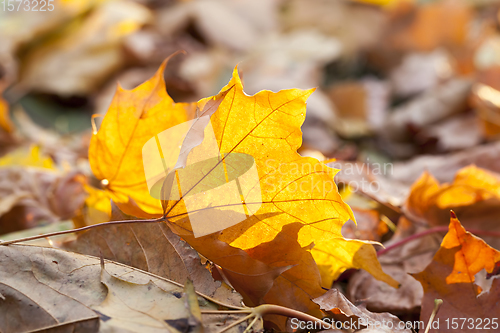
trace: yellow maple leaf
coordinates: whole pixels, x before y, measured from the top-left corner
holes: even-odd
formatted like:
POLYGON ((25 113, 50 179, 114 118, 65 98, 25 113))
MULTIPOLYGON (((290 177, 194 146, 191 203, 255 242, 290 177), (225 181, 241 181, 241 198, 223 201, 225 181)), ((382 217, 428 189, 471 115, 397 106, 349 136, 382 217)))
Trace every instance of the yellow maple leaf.
POLYGON ((312 243, 323 243, 322 249, 331 256, 321 262, 334 268, 334 277, 347 268, 365 268, 376 277, 394 286, 399 284, 382 271, 373 248, 368 242, 345 240, 341 234, 341 227, 349 219, 354 219, 351 209, 343 201, 333 180, 336 171, 313 158, 300 156, 297 151, 302 142, 301 126, 305 118, 306 100, 313 90, 290 89, 278 92, 262 91, 253 96, 244 94, 242 83, 235 68, 231 81, 221 91, 225 96, 205 128, 203 142, 190 150, 183 164, 185 168, 176 170, 175 179, 172 174, 166 197, 170 199, 164 203, 166 219, 175 224, 178 233, 201 236, 222 230, 219 239, 237 248, 248 249, 273 240, 279 234, 288 233, 283 227, 297 222, 303 225, 297 233, 291 233, 287 236, 304 248, 312 243), (338 244, 342 244, 343 251, 337 251, 338 244), (257 172, 252 175, 254 166, 257 172), (193 164, 198 167, 189 169, 193 164))
POLYGON ((27 167, 43 168, 44 169, 55 170, 54 163, 50 157, 43 154, 39 145, 32 145, 29 147, 22 147, 9 153, 4 156, 0 158, 0 167, 18 166, 27 167))
POLYGON ((95 132, 91 140, 89 150, 89 160, 93 173, 106 187, 106 191, 110 197, 125 213, 140 217, 149 217, 153 215, 161 215, 163 211, 159 200, 151 196, 147 186, 142 160, 142 149, 145 143, 153 136, 175 125, 185 122, 193 117, 194 104, 180 103, 175 103, 166 92, 163 74, 168 58, 151 79, 132 90, 126 90, 119 86, 98 132, 95 132))
POLYGON ((85 203, 83 217, 84 221, 84 225, 88 225, 110 221, 112 213, 112 208, 110 200, 103 190, 101 190, 91 187, 93 186, 86 185, 85 188, 86 192, 90 195, 86 198, 85 203))
MULTIPOLYGON (((124 212, 136 216, 148 216, 162 213, 174 231, 181 235, 198 238, 219 232, 218 238, 234 247, 246 250, 271 241, 279 235, 306 248, 312 243, 337 242, 348 243, 343 247, 349 250, 340 254, 334 251, 336 258, 347 264, 335 266, 335 276, 346 268, 365 267, 376 277, 396 286, 397 282, 382 272, 379 265, 372 264, 376 257, 373 247, 369 243, 343 240, 340 227, 349 219, 354 219, 351 209, 343 201, 333 180, 336 171, 313 158, 300 156, 297 152, 302 143, 301 126, 305 118, 306 100, 313 90, 290 89, 278 92, 262 91, 253 96, 246 96, 236 68, 230 81, 216 96, 200 100, 197 104, 175 104, 166 93, 162 77, 163 65, 154 77, 131 92, 119 88, 98 133, 93 137, 89 153, 92 168, 97 177, 104 180, 107 185, 106 191, 124 212), (298 231, 291 232, 283 227, 298 222, 301 226, 298 231), (161 197, 163 209, 158 204, 161 197)), ((331 264, 330 258, 324 264, 331 264)))
MULTIPOLYGON (((226 156, 221 160, 228 160, 231 155, 251 156, 251 163, 255 163, 258 175, 260 194, 259 201, 253 202, 245 201, 246 208, 254 212, 255 219, 246 219, 240 223, 224 230, 221 239, 238 248, 247 249, 272 240, 285 225, 296 222, 302 223, 303 227, 299 233, 298 241, 301 246, 308 246, 312 241, 332 239, 342 237, 340 229, 344 222, 353 216, 350 208, 342 200, 333 181, 336 171, 313 158, 302 157, 296 152, 303 142, 300 127, 305 118, 306 100, 313 90, 290 89, 278 92, 262 91, 253 96, 246 96, 236 68, 231 81, 220 92, 227 91, 227 95, 211 118, 210 123, 220 156, 226 156)), ((173 222, 189 213, 186 206, 187 195, 167 205, 166 217, 173 222)), ((228 204, 225 198, 206 195, 197 198, 199 205, 214 213, 228 204)), ((211 176, 204 173, 202 177, 191 182, 198 184, 211 176)), ((193 231, 183 220, 177 224, 189 231, 193 231)), ((230 164, 236 169, 242 168, 240 163, 230 164)), ((180 188, 182 193, 190 192, 191 188, 180 188)), ((190 155, 198 154, 196 148, 190 155)), ((208 179, 207 186, 213 181, 208 179)), ((201 149, 212 144, 207 143, 201 149)), ((175 185, 172 192, 178 190, 175 185)), ((212 173, 217 172, 214 166, 212 173)))

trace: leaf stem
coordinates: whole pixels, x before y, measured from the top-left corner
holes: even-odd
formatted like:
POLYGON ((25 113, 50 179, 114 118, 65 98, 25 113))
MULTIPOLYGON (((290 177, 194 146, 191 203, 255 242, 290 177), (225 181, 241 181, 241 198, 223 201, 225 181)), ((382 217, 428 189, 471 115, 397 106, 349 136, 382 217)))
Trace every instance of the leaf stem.
POLYGON ((94 228, 103 226, 108 225, 112 225, 134 223, 151 223, 162 222, 166 219, 162 217, 157 219, 132 220, 115 221, 111 221, 87 226, 75 229, 61 231, 32 236, 13 240, 5 241, 0 242, 0 245, 8 245, 16 243, 34 240, 44 238, 67 234, 89 230, 94 228))
MULTIPOLYGON (((442 232, 448 232, 448 226, 438 226, 412 235, 397 242, 387 247, 382 249, 377 252, 377 256, 383 255, 390 251, 391 251, 407 243, 412 241, 426 236, 430 234, 442 232)), ((482 230, 474 229, 466 229, 466 231, 476 235, 490 236, 495 237, 500 237, 500 232, 482 230)))
POLYGON ((265 304, 252 308, 248 308, 243 310, 235 311, 226 310, 220 311, 214 311, 210 310, 202 311, 202 314, 230 314, 247 313, 250 314, 241 319, 226 327, 217 333, 222 333, 227 330, 249 319, 253 319, 249 326, 250 327, 255 324, 257 320, 268 314, 280 315, 293 318, 296 318, 302 321, 310 322, 314 322, 321 325, 322 328, 328 329, 328 325, 320 319, 308 314, 282 306, 270 304, 265 304))
POLYGON ((441 299, 435 299, 434 302, 434 308, 432 313, 427 324, 427 326, 424 333, 428 333, 430 329, 436 315, 440 308, 443 303, 443 300, 441 299))
MULTIPOLYGON (((254 314, 251 314, 247 316, 234 322, 230 325, 229 325, 218 332, 218 333, 222 333, 238 325, 243 322, 252 318, 253 316, 254 318, 254 314)), ((252 322, 253 324, 253 321, 252 322)))

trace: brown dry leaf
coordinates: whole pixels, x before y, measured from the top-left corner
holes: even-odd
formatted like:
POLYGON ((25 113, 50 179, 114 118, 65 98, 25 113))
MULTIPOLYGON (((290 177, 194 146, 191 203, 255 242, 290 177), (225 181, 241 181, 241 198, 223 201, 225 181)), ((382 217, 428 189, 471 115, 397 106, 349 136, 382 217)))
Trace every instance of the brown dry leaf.
POLYGON ((460 114, 424 128, 415 139, 420 142, 424 143, 429 141, 436 140, 438 152, 443 152, 470 148, 478 146, 483 140, 483 136, 481 128, 480 119, 474 114, 467 113, 465 114, 460 114))
POLYGON ((246 252, 240 249, 233 247, 218 239, 219 233, 209 235, 196 238, 191 235, 184 235, 183 238, 201 254, 205 257, 210 259, 214 263, 221 268, 224 275, 230 283, 244 298, 245 304, 252 305, 257 305, 263 303, 263 298, 273 286, 274 280, 283 272, 291 267, 286 265, 278 267, 272 267, 261 261, 253 258, 246 252))
MULTIPOLYGON (((139 223, 119 225, 105 225, 88 231, 80 235, 74 240, 61 244, 62 248, 78 253, 96 256, 102 255, 104 258, 128 265, 183 284, 188 278, 192 280, 196 290, 210 296, 214 296, 221 285, 214 281, 208 269, 202 264, 198 253, 176 235, 164 223, 158 222, 156 223, 139 223)), ((239 300, 234 297, 233 304, 239 306, 239 300)), ((120 220, 128 219, 123 216, 120 220)))
MULTIPOLYGON (((148 81, 132 90, 127 91, 119 86, 107 114, 102 123, 98 132, 92 137, 89 149, 89 161, 95 176, 106 184, 106 191, 116 204, 126 213, 140 217, 149 217, 153 215, 159 215, 163 212, 159 199, 150 196, 142 163, 142 150, 145 143, 153 136, 173 126, 187 121, 192 118, 196 106, 191 104, 175 103, 167 94, 163 77, 163 72, 166 65, 166 60, 153 77, 148 81)), ((180 150, 171 145, 172 155, 180 150)))
POLYGON ((101 270, 101 281, 107 288, 107 296, 99 305, 91 307, 101 318, 100 330, 105 331, 124 330, 128 332, 152 332, 150 333, 197 331, 201 322, 194 323, 189 320, 191 316, 189 310, 186 306, 186 295, 182 295, 177 290, 179 286, 173 290, 164 290, 151 281, 145 284, 129 281, 110 275, 104 266, 101 270))
POLYGON ((477 332, 485 329, 494 331, 498 329, 498 322, 494 324, 498 319, 500 312, 498 300, 500 290, 499 279, 495 277, 489 290, 483 290, 475 283, 475 275, 484 269, 488 273, 492 273, 500 259, 500 252, 492 248, 481 239, 466 231, 452 211, 449 230, 433 260, 423 272, 413 275, 423 285, 424 295, 420 320, 427 322, 434 307, 434 299, 442 299, 443 303, 434 320, 439 322, 439 329, 432 328, 429 332, 477 332))
MULTIPOLYGON (((347 293, 348 297, 354 302, 362 302, 370 311, 383 312, 389 312, 395 314, 418 313, 421 303, 423 295, 422 289, 417 281, 409 275, 407 270, 401 265, 396 264, 382 263, 382 267, 384 271, 395 279, 400 282, 401 286, 397 289, 391 288, 377 280, 372 278, 369 274, 364 271, 359 271, 349 278, 347 293)), ((383 261, 384 257, 379 259, 383 261)))
POLYGON ((86 183, 86 177, 78 171, 63 173, 59 172, 53 168, 53 162, 47 157, 42 155, 37 147, 21 147, 21 148, 5 156, 0 159, 0 192, 1 196, 0 203, 0 234, 35 226, 40 222, 53 222, 71 218, 81 207, 87 195, 83 188, 86 183))
MULTIPOLYGON (((320 272, 310 251, 314 244, 306 247, 301 247, 297 241, 291 242, 285 234, 294 232, 298 234, 301 227, 300 222, 283 227, 286 232, 278 235, 273 241, 261 244, 254 248, 246 251, 252 258, 261 261, 270 266, 277 268, 284 267, 288 268, 275 279, 272 287, 262 299, 265 303, 272 304, 276 304, 292 308, 318 316, 322 316, 317 306, 310 300, 321 295, 325 292, 321 287, 321 277, 320 272), (275 249, 286 248, 286 256, 275 249)), ((276 316, 270 320, 276 323, 282 330, 285 326, 285 318, 276 316)))
MULTIPOLYGON (((89 305, 97 305, 106 297, 97 274, 93 277, 97 279, 91 279, 91 265, 85 269, 79 270, 73 275, 69 275, 72 269, 89 262, 88 258, 81 258, 77 255, 71 255, 59 250, 16 245, 8 247, 4 246, 0 247, 0 290, 2 296, 0 316, 0 329, 4 332, 23 332, 53 327, 62 329, 66 331, 76 330, 84 332, 96 332, 99 326, 98 315, 90 309, 89 305)), ((96 265, 96 273, 99 273, 98 259, 92 258, 96 265)))
POLYGON ((250 49, 266 34, 275 30, 278 3, 274 1, 258 0, 244 0, 236 2, 228 0, 220 0, 207 2, 200 1, 188 2, 180 2, 159 12, 159 28, 165 35, 170 35, 188 25, 192 20, 202 35, 210 44, 236 51, 246 51, 250 49))
POLYGON ((328 95, 335 106, 335 112, 337 116, 335 120, 334 129, 341 135, 345 137, 356 137, 370 134, 375 130, 379 129, 383 126, 389 104, 389 100, 391 88, 387 82, 370 77, 366 77, 358 81, 341 83, 333 86, 328 90, 328 95))
MULTIPOLYGON (((401 286, 397 289, 390 288, 363 271, 356 272, 349 280, 347 290, 347 296, 354 302, 362 301, 370 311, 381 312, 387 311, 396 314, 418 313, 423 295, 419 282, 406 273, 415 273, 421 271, 432 261, 432 257, 438 249, 444 235, 433 233, 404 244, 393 250, 379 255, 379 261, 384 271, 400 282, 401 286)), ((403 216, 398 221, 397 228, 391 240, 383 244, 386 248, 417 233, 427 230, 424 226, 414 224, 403 216)))
POLYGON ((450 78, 454 74, 451 67, 449 54, 442 49, 438 49, 432 52, 412 52, 404 56, 400 64, 391 70, 390 74, 390 80, 396 95, 406 97, 414 95, 436 87, 442 81, 450 78))
POLYGON ((319 31, 328 36, 333 36, 339 39, 344 49, 344 54, 349 56, 354 54, 358 51, 377 45, 379 39, 382 33, 387 19, 384 11, 372 6, 353 5, 350 1, 339 1, 317 0, 304 1, 302 0, 293 0, 286 3, 286 10, 281 11, 281 17, 282 25, 285 30, 314 30, 319 31))
MULTIPOLYGON (((190 312, 186 305, 186 297, 183 293, 183 285, 122 264, 107 261, 103 269, 98 258, 68 252, 56 249, 31 246, 8 245, 0 247, 0 287, 3 300, 0 304, 0 330, 7 332, 24 332, 28 330, 59 329, 63 332, 97 332, 100 323, 100 331, 112 330, 142 332, 184 332, 189 325, 190 312), (2 314, 9 315, 2 319, 2 314), (9 305, 9 310, 4 309, 9 305)), ((200 306, 204 310, 216 310, 218 306, 198 297, 200 306)), ((221 329, 221 323, 211 322, 205 325, 205 332, 214 332, 221 329)), ((225 315, 222 321, 228 326, 236 317, 225 315)), ((237 326, 232 332, 242 331, 245 327, 244 323, 237 326)))
POLYGON ((312 300, 320 306, 322 310, 330 311, 335 319, 351 323, 355 323, 354 329, 359 329, 364 326, 370 329, 382 329, 382 331, 393 332, 401 332, 411 333, 410 329, 405 328, 405 323, 401 321, 395 316, 389 313, 373 313, 363 308, 357 307, 353 304, 337 289, 330 289, 326 294, 312 300))
POLYGON ((459 170, 469 165, 473 164, 480 168, 491 171, 496 173, 500 173, 500 143, 491 143, 482 145, 462 151, 438 156, 432 155, 425 155, 416 157, 406 162, 398 162, 393 164, 393 169, 391 174, 391 178, 403 186, 408 187, 412 185, 422 174, 426 170, 431 174, 440 182, 452 182, 455 175, 459 170))
POLYGON ((382 221, 379 212, 373 209, 365 209, 354 207, 352 207, 354 215, 356 219, 356 224, 351 219, 345 223, 342 228, 342 233, 345 238, 375 241, 381 241, 382 236, 389 231, 386 223, 382 221))
POLYGON ((455 114, 459 113, 465 110, 467 106, 467 101, 472 83, 469 79, 458 79, 454 78, 438 86, 434 89, 428 91, 416 98, 394 109, 387 119, 386 126, 380 129, 380 134, 396 141, 402 141, 408 138, 409 134, 408 127, 412 126, 419 129, 455 114))
MULTIPOLYGON (((209 258, 221 269, 221 273, 244 298, 245 304, 250 305, 257 305, 265 303, 280 305, 316 315, 320 315, 317 306, 311 302, 312 298, 320 295, 324 292, 321 288, 319 271, 309 251, 309 247, 302 248, 296 241, 290 242, 289 236, 283 233, 278 235, 274 240, 261 244, 254 248, 243 251, 217 239, 219 233, 197 238, 190 236, 182 237, 205 257, 209 258), (286 248, 286 255, 275 249, 286 248)), ((281 330, 285 329, 286 318, 281 316, 268 316, 266 319, 272 322, 281 330)), ((300 229, 300 223, 285 226, 288 232, 297 234, 300 229)))

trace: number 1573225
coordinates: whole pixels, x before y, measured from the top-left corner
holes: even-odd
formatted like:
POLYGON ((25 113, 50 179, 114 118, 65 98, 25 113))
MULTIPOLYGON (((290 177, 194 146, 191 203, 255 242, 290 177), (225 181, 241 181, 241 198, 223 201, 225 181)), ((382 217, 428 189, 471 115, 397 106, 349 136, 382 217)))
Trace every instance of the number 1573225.
POLYGON ((4 11, 42 11, 40 12, 47 11, 53 11, 55 8, 54 4, 54 0, 0 0, 0 8, 4 11))

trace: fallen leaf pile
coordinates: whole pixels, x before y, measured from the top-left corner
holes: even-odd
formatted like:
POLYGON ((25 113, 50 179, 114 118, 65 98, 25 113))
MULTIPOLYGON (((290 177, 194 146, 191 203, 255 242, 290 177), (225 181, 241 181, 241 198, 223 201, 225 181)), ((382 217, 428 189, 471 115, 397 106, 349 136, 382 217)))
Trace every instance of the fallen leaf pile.
POLYGON ((498 305, 500 261, 500 145, 500 69, 500 2, 476 0, 290 0, 198 0, 184 1, 127 0, 55 1, 53 11, 39 12, 0 4, 0 48, 0 333, 33 332, 302 332, 327 333, 356 332, 471 332, 500 330, 498 305))

